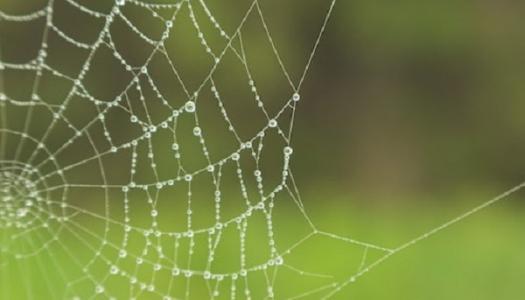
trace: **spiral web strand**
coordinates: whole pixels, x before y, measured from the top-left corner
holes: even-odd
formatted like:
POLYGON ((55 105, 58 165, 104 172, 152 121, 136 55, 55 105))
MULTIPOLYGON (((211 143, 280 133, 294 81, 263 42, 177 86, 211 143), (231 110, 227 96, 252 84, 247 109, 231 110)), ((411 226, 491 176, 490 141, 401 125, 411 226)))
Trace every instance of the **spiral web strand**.
MULTIPOLYGON (((7 28, 36 23, 41 35, 36 56, 24 61, 11 61, 0 51, 0 226, 2 230, 0 267, 4 278, 14 269, 24 275, 17 295, 34 300, 42 292, 55 298, 81 299, 88 298, 233 299, 297 299, 309 296, 329 298, 391 256, 520 189, 522 185, 447 223, 399 247, 390 248, 322 231, 309 219, 289 167, 294 151, 290 144, 296 105, 301 101, 300 90, 336 2, 330 1, 299 81, 292 80, 274 41, 259 0, 249 1, 235 29, 228 31, 205 0, 183 0, 167 4, 119 0, 104 9, 95 9, 87 1, 51 0, 39 9, 22 14, 12 14, 0 10, 0 25, 7 28), (290 259, 303 245, 314 238, 326 238, 347 244, 358 252, 357 271, 343 279, 304 270, 290 259), (254 19, 259 25, 289 91, 277 105, 261 93, 249 59, 248 37, 242 34, 254 19), (247 135, 244 125, 227 109, 239 101, 228 102, 226 83, 221 77, 221 65, 233 62, 239 66, 239 79, 230 73, 237 89, 242 85, 257 113, 257 126, 247 135), (178 34, 194 38, 207 58, 207 70, 191 82, 178 64, 188 57, 179 57, 170 45, 178 34), (55 20, 58 11, 64 7, 99 25, 92 39, 75 36, 55 20), (278 210, 291 208, 299 214, 306 230, 283 243, 276 224, 278 210), (97 57, 109 53, 107 68, 117 68, 110 82, 103 82, 116 90, 109 97, 99 96, 91 74, 98 64, 97 57), (319 279, 320 284, 308 286, 290 294, 281 276, 319 279), (129 55, 130 49, 118 37, 124 30, 138 40, 146 51, 141 59, 129 55), (25 94, 11 93, 7 81, 11 77, 22 80, 25 94), (134 16, 149 15, 157 27, 141 24, 134 16), (63 89, 63 96, 46 94, 45 89, 63 89), (176 32, 181 18, 190 25, 182 32, 176 32), (159 75, 170 78, 170 89, 160 82, 159 75), (200 115, 215 112, 214 122, 200 115), (219 139, 213 139, 222 128, 227 132, 219 139), (274 174, 265 168, 266 163, 279 171, 274 174), (59 53, 73 53, 71 57, 55 57, 59 53), (208 203, 208 209, 203 213, 202 201, 208 203), (169 90, 178 90, 181 95, 173 96, 169 90), (284 201, 292 206, 279 207, 284 201), (212 31, 202 28, 211 24, 212 31)), ((9 298, 15 292, 4 288, 2 296, 9 298)))

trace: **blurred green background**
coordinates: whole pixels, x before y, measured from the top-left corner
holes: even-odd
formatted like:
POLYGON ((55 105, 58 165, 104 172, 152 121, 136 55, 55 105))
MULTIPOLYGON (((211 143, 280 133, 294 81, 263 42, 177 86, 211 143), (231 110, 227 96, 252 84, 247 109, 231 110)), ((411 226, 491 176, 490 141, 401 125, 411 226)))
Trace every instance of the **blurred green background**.
MULTIPOLYGON (((488 200, 525 180, 524 142, 525 50, 525 4, 518 1, 337 1, 300 92, 301 96, 294 117, 292 171, 308 216, 320 230, 390 248, 397 247, 488 200)), ((523 299, 525 228, 523 192, 518 192, 501 202, 397 254, 335 295, 333 299, 523 299)), ((81 278, 80 271, 59 248, 70 248, 84 263, 90 260, 101 242, 80 229, 83 225, 102 237, 107 222, 79 214, 75 229, 94 250, 76 244, 74 234, 53 226, 63 244, 23 261, 3 253, 0 295, 7 299, 71 297, 75 294, 94 296, 92 284, 81 282, 63 295, 68 278, 81 278), (66 280, 55 271, 56 264, 64 266, 66 280)), ((258 0, 271 37, 294 84, 299 82, 331 2, 325 0, 297 1, 258 0)), ((286 263, 305 271, 333 275, 329 279, 296 274, 283 266, 275 280, 276 299, 285 299, 349 277, 358 271, 364 248, 335 239, 315 235, 284 259, 286 263)), ((241 30, 247 64, 270 116, 278 112, 294 92, 277 62, 257 10, 250 12, 241 30)), ((212 77, 231 118, 243 139, 252 138, 268 120, 255 105, 244 67, 229 49, 212 77)), ((165 46, 189 92, 197 89, 215 63, 204 50, 189 16, 189 7, 184 3, 165 46)), ((40 48, 44 19, 28 22, 0 21, 1 62, 24 63, 36 56, 40 48)), ((132 78, 115 59, 108 47, 97 51, 83 85, 99 99, 113 99, 132 78)), ((225 125, 207 83, 197 101, 197 114, 214 162, 238 147, 225 125)), ((105 184, 124 184, 130 179, 130 152, 125 150, 66 174, 69 182, 102 185, 99 161, 108 175, 105 184)), ((277 247, 284 251, 311 230, 292 199, 287 195, 275 198, 274 225, 277 247)), ((104 23, 62 0, 53 3, 55 26, 79 42, 93 43, 104 23)), ((110 219, 123 220, 123 192, 109 189, 107 197, 100 188, 71 188, 66 200, 86 211, 105 214, 110 203, 110 219)), ((53 117, 46 108, 15 106, 6 101, 3 128, 41 138, 53 117), (31 126, 25 127, 28 115, 32 118, 31 126)), ((77 76, 88 52, 70 45, 52 30, 49 34, 47 65, 72 77, 77 76)), ((112 40, 129 64, 140 65, 153 49, 120 19, 111 24, 112 40)), ((148 72, 173 107, 180 107, 188 100, 166 60, 156 56, 148 67, 148 72)), ((207 4, 227 34, 233 34, 253 2, 208 0, 207 4)), ((35 71, 4 69, 2 93, 22 102, 31 99, 35 71)), ((182 115, 177 131, 179 144, 185 146, 184 161, 190 171, 205 165, 198 142, 190 134, 196 120, 182 115)), ((208 178, 194 184, 194 207, 196 223, 206 227, 214 222, 212 181, 208 178)), ((110 148, 99 125, 89 131, 95 145, 80 144, 56 157, 63 167, 110 148)), ((283 141, 276 133, 264 140, 266 154, 261 162, 269 187, 280 180, 283 141)), ((169 151, 174 136, 160 132, 153 145, 161 178, 173 178, 180 170, 169 151)), ((150 37, 159 37, 163 29, 149 10, 128 2, 122 9, 124 15, 150 37)), ((61 105, 72 84, 47 72, 43 76, 37 94, 47 103, 61 105)), ((234 168, 225 168, 223 190, 225 214, 238 215, 242 200, 234 168)), ((166 204, 162 212, 177 211, 164 219, 177 224, 169 230, 185 230, 185 190, 175 189, 160 195, 160 199, 183 199, 166 204)), ((106 119, 111 136, 117 141, 128 141, 140 131, 129 122, 129 115, 109 112, 106 119)), ((227 44, 208 19, 198 1, 190 2, 210 47, 218 54, 227 44)), ((81 128, 97 115, 96 107, 75 96, 63 114, 81 128)), ((45 6, 47 1, 0 0, 0 11, 21 15, 45 6)), ((132 225, 148 228, 150 219, 146 193, 130 194, 130 198, 137 206, 132 225)), ((233 235, 226 242, 219 269, 228 272, 238 269, 238 246, 233 235)), ((248 242, 255 262, 263 258, 258 248, 269 245, 262 218, 248 242)), ((156 104, 155 92, 145 82, 143 86, 152 120, 162 120, 172 112, 156 104)), ((64 124, 59 123, 45 143, 53 151, 69 140, 73 132, 64 124)), ((139 182, 155 181, 146 156, 149 150, 145 144, 139 150, 139 182)), ((11 160, 21 141, 17 134, 3 134, 6 146, 3 159, 11 160)), ((250 279, 255 300, 266 297, 267 280, 259 274, 250 279)), ((119 297, 127 298, 128 281, 106 282, 106 288, 119 297)), ((75 2, 100 12, 109 12, 112 2, 87 0, 75 2)), ((140 275, 161 287, 170 276, 147 269, 140 275)), ((107 265, 99 258, 86 271, 95 277, 107 276, 107 265)), ((206 286, 200 282, 191 287, 191 299, 208 298, 206 286)), ((122 229, 111 223, 109 240, 122 244, 122 229)), ((138 237, 127 245, 129 252, 140 253, 145 241, 138 237)), ((27 160, 36 146, 27 141, 18 160, 27 160)), ((176 282, 176 297, 184 298, 185 278, 176 282)), ((197 251, 192 267, 207 258, 206 251, 197 251)), ((381 251, 370 250, 367 265, 382 256, 381 251)), ((103 256, 115 262, 116 252, 102 247, 103 256)), ((132 90, 130 107, 141 104, 139 94, 132 90)), ((329 293, 329 289, 308 295, 305 299, 318 299, 329 293)), ((243 156, 243 168, 248 173, 257 168, 243 156)), ((228 298, 229 283, 223 284, 219 299, 228 298)), ((134 261, 119 261, 121 269, 134 268, 134 261)), ((281 125, 291 118, 289 109, 278 119, 281 125)), ((53 236, 49 231, 36 239, 37 244, 53 236)), ((15 244, 17 252, 33 248, 25 244, 15 244)), ((231 45, 240 52, 241 44, 237 37, 231 45)), ((53 165, 43 165, 43 172, 53 172, 53 165)), ((240 282, 238 299, 245 299, 240 282)), ((161 14, 167 18, 172 12, 164 8, 161 14)), ((141 293, 142 298, 153 298, 157 295, 141 293)), ((4 239, 13 233, 5 228, 4 239)))

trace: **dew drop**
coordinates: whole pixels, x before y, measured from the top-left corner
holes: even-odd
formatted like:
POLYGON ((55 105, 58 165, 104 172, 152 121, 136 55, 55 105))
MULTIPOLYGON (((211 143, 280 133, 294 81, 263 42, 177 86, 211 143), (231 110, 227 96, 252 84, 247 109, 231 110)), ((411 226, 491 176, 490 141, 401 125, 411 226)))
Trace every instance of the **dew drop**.
POLYGON ((97 294, 100 294, 104 292, 104 287, 100 285, 98 285, 95 290, 97 294))
POLYGON ((201 128, 197 126, 198 127, 194 127, 193 132, 194 135, 196 136, 200 136, 202 132, 201 128))
POLYGON ((240 157, 239 153, 233 153, 232 156, 232 160, 237 161, 241 158, 240 157))
POLYGON ((194 101, 189 101, 185 103, 184 108, 186 112, 191 113, 195 112, 196 108, 195 103, 194 101))
POLYGON ((211 273, 209 271, 205 271, 203 276, 205 280, 206 279, 210 279, 211 277, 211 273))
POLYGON ((118 273, 119 270, 118 267, 117 267, 113 265, 112 267, 111 265, 110 272, 110 273, 114 275, 118 273))
POLYGON ((291 146, 286 146, 284 149, 284 153, 286 156, 290 156, 293 152, 293 148, 289 147, 291 146))

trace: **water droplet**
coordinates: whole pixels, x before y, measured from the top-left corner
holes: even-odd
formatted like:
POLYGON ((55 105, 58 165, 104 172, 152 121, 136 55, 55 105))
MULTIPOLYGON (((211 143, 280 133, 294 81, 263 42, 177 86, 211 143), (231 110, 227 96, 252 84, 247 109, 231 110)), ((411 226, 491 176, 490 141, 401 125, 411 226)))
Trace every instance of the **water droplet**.
POLYGON ((98 285, 95 290, 97 294, 100 294, 104 292, 104 287, 100 285, 98 285))
POLYGON ((194 127, 193 132, 194 135, 196 136, 200 136, 202 132, 201 128, 197 126, 198 127, 194 127))
POLYGON ((114 275, 118 273, 119 270, 118 267, 117 267, 113 265, 112 267, 111 265, 110 272, 110 273, 114 275))
POLYGON ((289 147, 291 146, 287 146, 285 147, 284 148, 284 153, 286 156, 290 156, 293 152, 293 148, 289 147))
POLYGON ((191 113, 195 112, 196 108, 195 102, 193 101, 189 101, 185 103, 184 108, 186 112, 191 113))
POLYGON ((211 277, 211 273, 209 271, 205 271, 203 276, 205 280, 206 279, 210 279, 211 277))
POLYGON ((240 154, 238 153, 233 153, 232 156, 232 160, 237 161, 240 159, 240 154))

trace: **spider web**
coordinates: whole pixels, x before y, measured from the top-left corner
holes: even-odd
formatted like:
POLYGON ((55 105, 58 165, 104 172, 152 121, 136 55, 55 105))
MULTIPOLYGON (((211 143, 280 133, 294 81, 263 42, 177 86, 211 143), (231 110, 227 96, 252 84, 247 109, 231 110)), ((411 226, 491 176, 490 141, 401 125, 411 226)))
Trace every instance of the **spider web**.
POLYGON ((51 1, 19 13, 0 12, 0 24, 5 28, 29 28, 26 35, 15 31, 15 50, 27 46, 38 50, 24 58, 4 51, 13 42, 0 40, 0 109, 0 224, 2 235, 0 266, 4 275, 18 273, 23 282, 3 284, 3 296, 35 298, 42 293, 57 298, 98 298, 225 299, 330 297, 391 256, 520 189, 522 185, 399 247, 390 248, 341 236, 320 230, 310 219, 300 197, 290 166, 294 151, 291 142, 296 107, 301 100, 300 90, 335 5, 335 0, 328 3, 303 71, 297 80, 293 80, 272 37, 262 5, 256 0, 238 5, 242 13, 234 22, 220 22, 211 1, 187 0, 159 3, 124 0, 108 3, 72 0, 51 1), (321 237, 346 243, 355 251, 357 271, 340 278, 304 269, 294 255, 301 256, 301 247, 313 239, 321 237), (280 77, 285 84, 271 95, 264 85, 264 71, 280 77), (293 236, 279 233, 292 222, 281 222, 295 213, 299 224, 293 236), (89 31, 63 24, 65 15, 70 22, 86 23, 89 31), (292 287, 287 282, 292 278, 306 286, 292 287), (275 66, 271 73, 265 69, 269 57, 275 66), (260 40, 254 39, 250 28, 258 28, 260 40), (266 44, 266 54, 259 48, 266 44))

